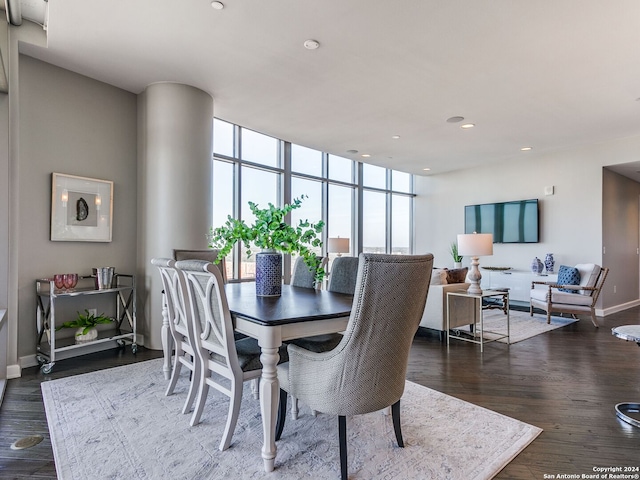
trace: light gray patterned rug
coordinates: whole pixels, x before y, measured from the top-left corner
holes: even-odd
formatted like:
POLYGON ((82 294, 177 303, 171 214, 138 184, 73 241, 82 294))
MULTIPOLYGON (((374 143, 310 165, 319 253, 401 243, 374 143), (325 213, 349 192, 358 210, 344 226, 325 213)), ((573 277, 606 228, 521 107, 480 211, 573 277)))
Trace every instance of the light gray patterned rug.
MULTIPOLYGON (((551 324, 546 324, 546 314, 542 314, 534 313, 532 318, 529 312, 510 310, 510 345, 530 338, 543 333, 557 329, 578 321, 578 320, 566 317, 551 316, 551 324)), ((506 334, 507 329, 506 324, 506 315, 500 310, 489 310, 484 312, 484 317, 483 324, 485 331, 483 338, 490 339, 506 334)), ((503 343, 507 343, 507 338, 501 338, 496 341, 503 343)), ((460 328, 459 331, 467 332, 469 328, 460 328)))
MULTIPOLYGON (((163 379, 161 359, 41 383, 57 471, 59 479, 232 479, 335 479, 340 477, 338 446, 337 418, 325 415, 314 416, 302 405, 298 421, 288 418, 282 438, 279 442, 275 471, 269 475, 264 472, 261 456, 262 432, 259 402, 251 397, 249 385, 245 386, 239 421, 230 448, 223 453, 217 449, 226 419, 228 400, 216 391, 211 392, 200 425, 189 427, 189 416, 180 413, 188 385, 188 376, 180 377, 175 393, 168 397, 163 396, 167 382, 163 379)), ((406 447, 398 448, 395 443, 391 418, 378 412, 347 418, 349 479, 442 479, 453 480, 490 479, 541 433, 541 429, 408 381, 401 404, 403 431, 406 447)))

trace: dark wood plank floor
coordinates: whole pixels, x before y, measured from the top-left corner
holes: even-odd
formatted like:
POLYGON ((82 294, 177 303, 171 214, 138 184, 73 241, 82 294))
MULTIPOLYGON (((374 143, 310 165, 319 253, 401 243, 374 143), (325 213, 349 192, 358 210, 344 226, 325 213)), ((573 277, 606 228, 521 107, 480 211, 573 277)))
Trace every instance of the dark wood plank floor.
MULTIPOLYGON (((431 331, 421 331, 413 343, 407 379, 542 428, 544 432, 506 467, 496 478, 514 480, 544 479, 546 475, 573 475, 592 474, 594 467, 640 467, 640 430, 618 420, 613 409, 616 403, 624 401, 640 402, 640 347, 611 336, 611 327, 627 324, 640 324, 640 306, 599 320, 602 326, 596 330, 588 319, 510 346, 497 343, 487 344, 482 354, 477 345, 455 341, 447 348, 431 331)), ((0 412, 0 479, 55 479, 55 469, 40 390, 40 383, 47 380, 159 357, 162 352, 140 348, 135 358, 130 351, 113 350, 67 360, 57 363, 52 374, 45 377, 35 368, 24 369, 22 378, 10 380, 0 412), (34 448, 12 451, 9 446, 21 437, 42 434, 46 439, 34 448)))

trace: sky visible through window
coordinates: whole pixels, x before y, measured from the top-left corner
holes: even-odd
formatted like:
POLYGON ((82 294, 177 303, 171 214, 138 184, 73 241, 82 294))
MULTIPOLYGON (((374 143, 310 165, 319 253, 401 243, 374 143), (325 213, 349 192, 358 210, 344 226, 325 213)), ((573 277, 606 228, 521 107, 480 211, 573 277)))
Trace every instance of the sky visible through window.
MULTIPOLYGON (((281 199, 284 172, 282 143, 276 139, 214 118, 214 155, 219 158, 213 161, 213 227, 225 224, 228 215, 234 215, 234 202, 238 202, 241 217, 249 224, 254 221, 247 202, 252 201, 265 208, 271 203, 278 205, 281 199), (234 192, 236 171, 240 173, 239 192, 234 192)), ((290 144, 291 199, 306 195, 301 208, 294 210, 291 216, 292 224, 296 226, 301 219, 316 223, 323 219, 323 184, 326 184, 326 237, 350 238, 351 255, 356 255, 356 239, 352 238, 357 229, 355 211, 358 186, 356 180, 357 162, 295 144, 290 144)), ((390 254, 411 254, 412 175, 369 164, 362 164, 362 194, 363 198, 361 235, 364 252, 386 253, 388 236, 391 240, 390 254), (391 191, 405 193, 409 195, 396 194, 391 191)), ((247 258, 243 247, 241 257, 240 278, 254 277, 254 257, 247 258)), ((228 277, 233 278, 232 261, 227 261, 228 277)))

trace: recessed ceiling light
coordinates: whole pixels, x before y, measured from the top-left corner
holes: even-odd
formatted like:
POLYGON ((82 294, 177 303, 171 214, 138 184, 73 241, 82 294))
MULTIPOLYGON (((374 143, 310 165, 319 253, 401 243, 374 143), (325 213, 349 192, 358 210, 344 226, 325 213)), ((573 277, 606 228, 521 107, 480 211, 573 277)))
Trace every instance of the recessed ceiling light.
POLYGON ((460 126, 460 128, 465 129, 469 129, 475 127, 475 124, 471 123, 467 123, 460 126))
POLYGON ((390 138, 395 139, 399 139, 401 138, 400 135, 394 135, 390 138))
POLYGON ((318 41, 311 39, 307 39, 303 44, 306 49, 313 50, 318 49, 320 45, 318 41))
POLYGON ((528 146, 524 147, 523 147, 519 150, 524 151, 528 151, 532 150, 532 147, 528 146))
POLYGON ((347 149, 347 153, 352 154, 357 154, 358 152, 358 150, 352 149, 348 150, 347 149))
POLYGON ((428 168, 423 168, 424 171, 429 171, 432 169, 428 168))
POLYGON ((217 9, 215 10, 220 10, 224 9, 224 4, 221 2, 217 1, 213 1, 211 4, 212 8, 217 9))
POLYGON ((446 120, 446 122, 451 123, 456 123, 460 122, 464 120, 464 117, 460 116, 452 116, 446 120))
POLYGON ((365 158, 368 158, 372 156, 369 154, 362 154, 361 156, 365 158))

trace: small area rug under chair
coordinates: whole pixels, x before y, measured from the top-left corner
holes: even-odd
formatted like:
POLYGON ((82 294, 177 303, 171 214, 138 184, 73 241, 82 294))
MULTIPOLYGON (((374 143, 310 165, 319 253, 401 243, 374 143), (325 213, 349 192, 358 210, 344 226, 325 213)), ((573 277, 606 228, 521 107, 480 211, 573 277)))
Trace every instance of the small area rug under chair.
MULTIPOLYGON (((534 313, 533 318, 528 311, 510 310, 510 344, 517 343, 543 333, 557 329, 578 321, 575 318, 552 316, 550 325, 546 322, 546 314, 534 313)), ((498 336, 505 334, 507 330, 506 323, 506 316, 501 309, 497 309, 484 311, 484 317, 483 324, 485 332, 483 338, 490 340, 498 336)), ((501 338, 496 341, 503 343, 507 343, 507 338, 501 338)), ((464 332, 468 332, 469 328, 460 328, 459 331, 464 332)))
MULTIPOLYGON (((259 402, 252 397, 249 385, 245 385, 239 421, 230 448, 222 453, 217 449, 226 419, 228 399, 214 390, 210 394, 200 425, 189 427, 189 415, 180 414, 188 386, 187 373, 180 378, 174 394, 168 397, 163 394, 167 383, 162 374, 162 360, 158 359, 42 383, 42 390, 57 472, 59 479, 219 479, 336 479, 340 477, 337 417, 321 414, 315 417, 302 405, 298 420, 288 419, 278 449, 274 473, 264 473, 261 455, 262 429, 259 402)), ((391 417, 378 412, 348 418, 349 479, 428 479, 467 480, 492 478, 541 433, 542 429, 407 381, 401 407, 405 449, 396 446, 391 417)))

